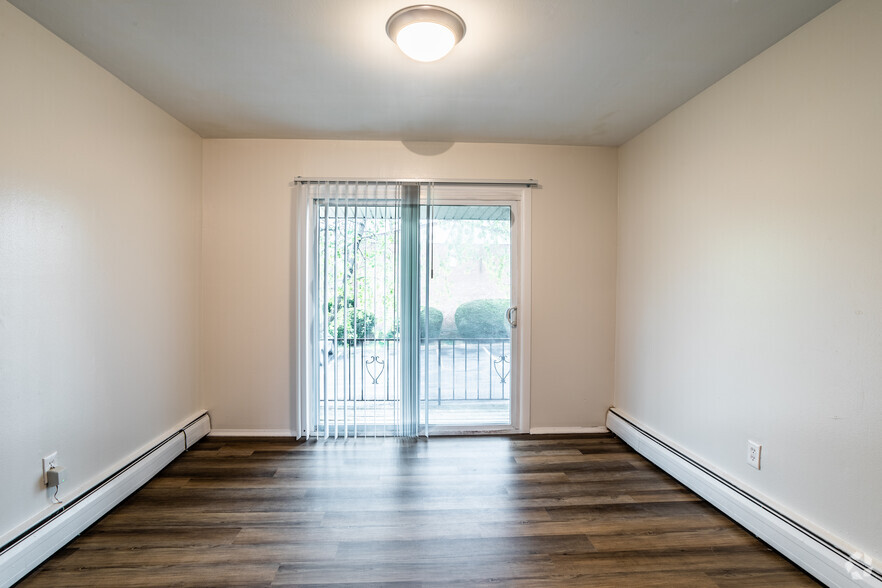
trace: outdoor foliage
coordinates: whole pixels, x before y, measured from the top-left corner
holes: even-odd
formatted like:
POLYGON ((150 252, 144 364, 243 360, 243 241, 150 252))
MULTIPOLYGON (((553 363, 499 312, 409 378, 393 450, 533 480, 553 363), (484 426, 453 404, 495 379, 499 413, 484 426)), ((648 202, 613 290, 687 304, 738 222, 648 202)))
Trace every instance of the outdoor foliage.
MULTIPOLYGON (((323 252, 319 262, 323 273, 319 283, 319 296, 327 305, 327 335, 337 341, 371 338, 397 338, 400 333, 395 275, 399 268, 397 228, 394 217, 386 218, 381 214, 373 218, 356 213, 355 207, 333 206, 319 210, 318 248, 323 252)), ((428 337, 438 338, 444 328, 444 312, 449 317, 458 302, 478 296, 506 295, 510 278, 510 220, 436 219, 433 228, 440 252, 438 263, 433 262, 432 299, 437 306, 428 309, 428 337)), ((462 305, 454 314, 457 328, 462 337, 503 337, 509 335, 504 315, 508 300, 486 300, 462 305)), ((426 337, 426 309, 420 308, 420 337, 426 337)), ((420 280, 427 270, 422 260, 420 280)))
POLYGON ((509 333, 509 328, 505 318, 505 313, 509 306, 509 299, 484 299, 467 302, 459 306, 454 315, 456 325, 460 336, 464 338, 494 338, 507 337, 509 333))
MULTIPOLYGON (((430 337, 439 337, 443 321, 443 312, 436 308, 430 306, 429 311, 429 329, 430 337)), ((421 307, 419 317, 419 331, 420 337, 425 337, 425 307, 421 307)), ((395 338, 399 336, 400 332, 400 323, 397 318, 394 324, 394 328, 384 335, 384 337, 391 338, 395 338)))
POLYGON ((374 314, 360 309, 355 309, 353 300, 349 298, 344 318, 344 311, 342 305, 338 303, 335 323, 335 316, 332 304, 328 303, 329 316, 328 317, 329 333, 333 336, 334 328, 336 324, 336 338, 339 342, 345 339, 351 340, 357 337, 360 339, 373 337, 376 324, 376 318, 374 314))
POLYGON ((443 244, 443 254, 439 254, 435 268, 432 294, 437 302, 446 302, 456 300, 458 296, 451 291, 455 281, 466 273, 479 276, 483 279, 489 279, 492 285, 484 282, 489 288, 484 295, 489 296, 504 294, 510 287, 510 265, 511 261, 510 224, 509 220, 482 220, 458 219, 456 220, 435 220, 434 230, 436 243, 443 244))
MULTIPOLYGON (((443 321, 443 313, 438 309, 433 307, 429 307, 429 338, 436 338, 440 336, 441 329, 443 321)), ((425 322, 426 318, 425 307, 420 309, 419 326, 420 336, 425 338, 425 322)))
POLYGON ((339 341, 366 338, 391 336, 397 329, 394 325, 395 292, 393 279, 396 265, 394 238, 389 231, 388 223, 382 220, 356 217, 350 206, 348 218, 344 217, 344 207, 320 210, 318 227, 319 249, 324 252, 319 261, 325 273, 320 277, 319 296, 327 296, 327 334, 339 341), (344 295, 346 317, 344 326, 344 295))

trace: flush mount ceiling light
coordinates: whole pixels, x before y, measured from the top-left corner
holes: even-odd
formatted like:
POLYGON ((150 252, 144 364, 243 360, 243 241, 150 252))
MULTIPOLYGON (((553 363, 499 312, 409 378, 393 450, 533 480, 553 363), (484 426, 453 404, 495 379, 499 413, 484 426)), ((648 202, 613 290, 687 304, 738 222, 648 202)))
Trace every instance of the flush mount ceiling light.
POLYGON ((386 25, 387 34, 409 58, 423 62, 431 62, 443 58, 465 35, 465 22, 455 13, 442 7, 431 5, 416 5, 399 10, 390 17, 386 25))

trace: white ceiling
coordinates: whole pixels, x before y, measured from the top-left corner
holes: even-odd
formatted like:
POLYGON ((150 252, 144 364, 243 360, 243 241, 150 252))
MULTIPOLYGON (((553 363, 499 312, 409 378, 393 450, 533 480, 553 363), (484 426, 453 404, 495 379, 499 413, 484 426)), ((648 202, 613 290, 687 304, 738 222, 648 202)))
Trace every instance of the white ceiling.
POLYGON ((409 60, 390 42, 383 29, 389 16, 412 0, 10 0, 15 5, 203 137, 242 137, 514 142, 578 145, 619 145, 835 3, 837 0, 443 0, 443 5, 461 15, 467 24, 466 36, 447 58, 427 65, 409 60))

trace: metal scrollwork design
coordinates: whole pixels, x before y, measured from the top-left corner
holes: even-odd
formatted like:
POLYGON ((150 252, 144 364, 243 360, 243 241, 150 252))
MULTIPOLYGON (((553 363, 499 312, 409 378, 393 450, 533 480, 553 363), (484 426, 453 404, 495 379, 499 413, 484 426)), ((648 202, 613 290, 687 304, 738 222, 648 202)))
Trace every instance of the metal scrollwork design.
POLYGON ((377 385, 380 377, 385 369, 385 362, 379 359, 379 356, 374 355, 365 364, 365 369, 372 380, 372 384, 377 385), (375 373, 373 372, 377 370, 378 365, 380 370, 375 373))
POLYGON ((511 369, 509 355, 501 354, 498 359, 494 360, 494 369, 499 377, 500 379, 500 383, 505 384, 510 373, 511 369), (507 363, 509 367, 505 367, 507 363))

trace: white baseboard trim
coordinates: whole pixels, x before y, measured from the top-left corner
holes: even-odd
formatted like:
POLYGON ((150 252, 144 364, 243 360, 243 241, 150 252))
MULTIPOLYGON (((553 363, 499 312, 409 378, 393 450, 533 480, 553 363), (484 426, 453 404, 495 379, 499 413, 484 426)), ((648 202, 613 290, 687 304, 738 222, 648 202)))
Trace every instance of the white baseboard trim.
POLYGON ((123 467, 102 481, 75 497, 66 499, 64 504, 45 518, 20 534, 0 550, 0 586, 8 587, 19 580, 148 481, 210 430, 210 421, 207 413, 202 413, 192 421, 158 439, 150 449, 135 457, 123 467))
POLYGON ((289 437, 296 438, 297 436, 295 431, 288 429, 212 429, 208 436, 213 437, 289 437))
POLYGON ((841 587, 882 588, 882 573, 873 567, 872 559, 861 554, 851 554, 841 545, 845 543, 820 536, 799 523, 794 518, 769 505, 742 487, 737 486, 718 473, 688 456, 685 451, 666 441, 620 410, 610 409, 607 418, 607 427, 631 447, 785 556, 808 573, 828 586, 841 587))
POLYGON ((529 433, 532 435, 569 434, 583 434, 606 433, 610 432, 606 426, 595 426, 593 427, 535 427, 530 429, 529 433))

